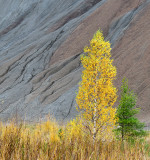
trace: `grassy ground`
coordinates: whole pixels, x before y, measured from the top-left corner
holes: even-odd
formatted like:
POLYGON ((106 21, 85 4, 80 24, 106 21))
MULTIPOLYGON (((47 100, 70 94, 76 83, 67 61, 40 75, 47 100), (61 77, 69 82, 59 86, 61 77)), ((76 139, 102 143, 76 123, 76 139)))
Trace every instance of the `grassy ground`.
POLYGON ((150 149, 150 137, 144 138, 146 139, 142 141, 138 140, 132 145, 126 142, 122 142, 118 140, 115 140, 111 134, 111 138, 103 139, 98 139, 94 146, 93 142, 90 136, 88 136, 82 129, 78 128, 78 124, 74 122, 70 122, 64 127, 59 127, 56 123, 49 121, 34 125, 20 124, 16 125, 12 122, 7 125, 0 123, 0 160, 145 160, 150 159, 149 155, 150 149))

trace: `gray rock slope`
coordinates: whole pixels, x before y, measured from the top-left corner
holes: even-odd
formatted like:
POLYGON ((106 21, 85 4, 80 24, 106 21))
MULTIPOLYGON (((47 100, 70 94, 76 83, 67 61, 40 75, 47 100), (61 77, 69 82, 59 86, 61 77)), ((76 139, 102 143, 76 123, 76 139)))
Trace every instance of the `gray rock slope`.
MULTIPOLYGON (((79 60, 82 50, 74 55, 73 56, 69 56, 57 63, 57 56, 55 63, 51 63, 51 59, 56 51, 68 37, 80 24, 84 20, 102 6, 107 4, 108 0, 31 0, 0 0, 0 118, 4 121, 17 116, 24 120, 34 122, 41 118, 45 118, 46 115, 51 114, 58 120, 62 121, 62 122, 75 117, 77 113, 75 106, 75 98, 78 87, 77 85, 81 78, 81 72, 82 68, 79 60)), ((132 20, 148 2, 148 1, 120 16, 112 22, 110 20, 110 25, 107 38, 114 45, 119 38, 123 36, 124 31, 128 28, 132 20)))
POLYGON ((2 0, 0 2, 0 102, 1 100, 0 109, 0 117, 3 121, 13 117, 17 114, 22 119, 32 121, 41 118, 50 113, 51 113, 58 119, 65 119, 69 117, 72 112, 72 118, 76 112, 73 108, 75 101, 74 101, 76 86, 80 78, 80 68, 79 55, 69 58, 69 59, 54 66, 50 66, 50 60, 52 55, 78 24, 93 11, 103 3, 98 0, 44 0, 2 0))

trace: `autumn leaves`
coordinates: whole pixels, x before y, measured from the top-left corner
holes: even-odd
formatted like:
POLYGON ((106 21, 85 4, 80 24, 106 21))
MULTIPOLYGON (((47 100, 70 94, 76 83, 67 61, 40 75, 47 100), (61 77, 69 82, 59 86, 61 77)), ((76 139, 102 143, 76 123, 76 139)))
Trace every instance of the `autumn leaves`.
POLYGON ((76 101, 78 105, 78 110, 81 111, 81 116, 83 117, 84 121, 83 126, 84 126, 89 129, 93 137, 93 141, 95 141, 96 137, 102 133, 112 129, 115 125, 116 121, 115 116, 116 109, 112 107, 115 102, 117 98, 117 90, 113 84, 113 80, 115 79, 116 75, 116 67, 112 65, 113 61, 110 53, 111 50, 110 45, 110 43, 105 41, 102 32, 98 30, 91 41, 90 40, 90 45, 89 47, 85 47, 84 52, 88 54, 86 54, 81 56, 81 61, 84 68, 83 72, 82 73, 82 80, 79 85, 79 91, 76 98, 76 101))

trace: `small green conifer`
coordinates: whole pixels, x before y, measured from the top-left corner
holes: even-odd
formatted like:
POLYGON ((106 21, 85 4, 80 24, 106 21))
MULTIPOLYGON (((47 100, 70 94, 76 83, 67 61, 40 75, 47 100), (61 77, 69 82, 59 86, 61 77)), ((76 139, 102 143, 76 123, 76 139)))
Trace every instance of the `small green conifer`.
POLYGON ((134 116, 138 113, 139 113, 139 108, 135 108, 136 102, 136 96, 128 87, 128 80, 124 78, 122 82, 121 91, 121 99, 119 105, 117 109, 116 116, 118 120, 118 128, 115 130, 118 136, 123 140, 131 139, 135 139, 137 137, 142 137, 146 135, 146 133, 143 129, 145 125, 138 120, 139 119, 134 116))

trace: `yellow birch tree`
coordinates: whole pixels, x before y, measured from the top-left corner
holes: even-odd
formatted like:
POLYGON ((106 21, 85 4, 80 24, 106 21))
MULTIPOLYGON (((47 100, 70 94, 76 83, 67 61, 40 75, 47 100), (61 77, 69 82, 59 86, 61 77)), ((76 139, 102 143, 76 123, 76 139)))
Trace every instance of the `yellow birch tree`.
POLYGON ((84 125, 85 127, 92 136, 93 140, 94 143, 95 141, 97 136, 109 131, 109 129, 113 129, 114 126, 116 121, 115 119, 115 115, 116 109, 112 107, 115 102, 117 98, 117 89, 114 87, 113 82, 116 76, 116 67, 112 64, 113 62, 110 51, 111 51, 110 43, 107 41, 105 41, 102 33, 99 29, 93 37, 93 38, 90 42, 90 47, 86 46, 83 51, 88 54, 86 54, 81 56, 81 61, 84 69, 82 72, 82 80, 79 84, 79 90, 76 99, 77 105, 77 109, 82 112, 81 113, 82 116, 84 120, 84 125))

